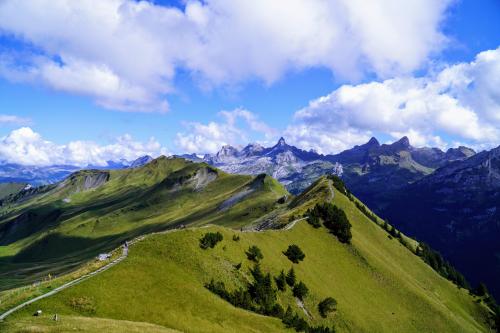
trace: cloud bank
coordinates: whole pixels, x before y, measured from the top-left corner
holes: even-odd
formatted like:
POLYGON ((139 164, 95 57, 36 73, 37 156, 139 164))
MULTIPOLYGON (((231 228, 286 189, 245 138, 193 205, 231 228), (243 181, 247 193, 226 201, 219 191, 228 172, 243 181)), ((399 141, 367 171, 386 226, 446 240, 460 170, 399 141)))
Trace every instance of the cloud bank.
POLYGON ((230 144, 235 145, 245 145, 250 141, 249 136, 252 133, 257 134, 267 140, 273 139, 278 132, 263 122, 259 120, 258 116, 247 110, 241 108, 230 111, 222 111, 217 114, 224 119, 222 122, 218 122, 212 121, 206 124, 195 122, 185 123, 186 132, 177 133, 175 142, 181 151, 191 153, 215 153, 224 145, 230 144))
POLYGON ((168 154, 166 148, 161 146, 160 143, 153 138, 146 142, 140 142, 136 141, 129 135, 124 135, 117 138, 111 143, 107 145, 100 145, 94 142, 88 141, 73 141, 63 145, 60 145, 44 139, 40 134, 35 132, 30 127, 22 127, 11 132, 6 136, 0 138, 0 161, 10 163, 15 163, 25 165, 35 165, 39 166, 52 165, 74 165, 84 167, 88 165, 99 166, 106 166, 108 161, 133 160, 141 156, 147 155, 156 156, 168 154))
POLYGON ((395 1, 391 0, 281 0, 267 1, 225 0, 187 1, 183 8, 164 7, 145 1, 119 0, 90 0, 84 1, 62 0, 5 0, 0 2, 0 34, 15 38, 26 46, 22 51, 10 49, 0 51, 0 75, 12 80, 42 84, 57 90, 89 96, 103 107, 127 111, 165 111, 169 108, 165 97, 175 92, 175 76, 180 70, 188 72, 203 87, 217 87, 257 79, 270 84, 281 78, 286 72, 318 67, 330 69, 336 76, 355 80, 368 73, 382 78, 409 72, 422 67, 433 52, 437 52, 446 40, 440 31, 440 25, 450 1, 422 0, 395 1))
POLYGON ((285 131, 291 142, 326 153, 336 152, 364 142, 373 134, 385 134, 397 139, 406 134, 416 146, 428 145, 446 147, 448 143, 466 143, 478 149, 490 148, 498 145, 500 141, 500 48, 479 53, 471 63, 461 63, 449 66, 434 74, 423 77, 402 76, 382 81, 377 81, 356 85, 344 85, 327 95, 311 101, 308 106, 296 112, 293 124, 285 131))

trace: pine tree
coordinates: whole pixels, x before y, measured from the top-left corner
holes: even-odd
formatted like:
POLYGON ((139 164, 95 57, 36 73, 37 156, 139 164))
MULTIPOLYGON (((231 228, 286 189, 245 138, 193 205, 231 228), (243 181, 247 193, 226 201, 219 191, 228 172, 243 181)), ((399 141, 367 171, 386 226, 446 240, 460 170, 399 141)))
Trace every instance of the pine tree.
POLYGON ((294 272, 293 266, 288 272, 286 277, 286 281, 289 286, 292 287, 295 285, 296 279, 295 270, 294 272))

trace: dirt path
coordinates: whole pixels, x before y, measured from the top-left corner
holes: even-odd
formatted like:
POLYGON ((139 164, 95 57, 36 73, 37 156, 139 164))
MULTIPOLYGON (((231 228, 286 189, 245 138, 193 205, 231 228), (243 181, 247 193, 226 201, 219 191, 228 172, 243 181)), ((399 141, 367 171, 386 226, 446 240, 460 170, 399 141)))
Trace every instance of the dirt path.
POLYGON ((328 200, 329 202, 333 201, 334 197, 334 192, 333 185, 331 180, 328 180, 328 185, 330 192, 329 198, 328 200))
MULTIPOLYGON (((68 282, 47 293, 24 302, 8 310, 0 315, 0 322, 4 320, 8 316, 24 307, 37 301, 53 295, 59 293, 59 292, 90 278, 107 270, 124 260, 128 255, 128 247, 122 246, 122 253, 119 258, 116 259, 104 266, 90 273, 88 273, 74 280, 68 282)), ((170 229, 164 231, 156 232, 140 236, 127 243, 130 245, 138 242, 149 236, 157 234, 164 234, 187 229, 196 229, 209 227, 212 225, 200 226, 202 227, 170 229)), ((288 223, 282 230, 291 230, 296 224, 298 222, 307 218, 301 218, 288 223)), ((261 232, 258 230, 248 230, 245 232, 261 232)), ((333 199, 333 188, 331 193, 333 199)))
POLYGON ((307 309, 304 304, 300 299, 296 297, 296 302, 298 307, 302 309, 305 315, 310 319, 312 319, 312 315, 311 314, 307 309))

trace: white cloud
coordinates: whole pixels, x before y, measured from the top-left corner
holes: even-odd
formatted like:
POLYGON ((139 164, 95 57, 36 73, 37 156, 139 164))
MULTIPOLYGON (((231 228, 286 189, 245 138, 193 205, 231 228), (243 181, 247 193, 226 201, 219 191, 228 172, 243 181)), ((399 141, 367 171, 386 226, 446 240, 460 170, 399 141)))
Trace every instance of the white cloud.
POLYGON ((366 138, 375 133, 384 133, 396 138, 406 134, 416 146, 429 145, 445 147, 447 142, 454 141, 465 142, 476 147, 489 147, 498 146, 500 138, 500 48, 480 53, 473 62, 456 64, 443 69, 435 75, 418 78, 403 76, 379 82, 342 86, 328 95, 311 101, 308 106, 296 112, 294 116, 295 122, 287 130, 292 142, 307 142, 307 148, 314 148, 324 152, 338 152, 340 148, 364 142, 366 138), (330 141, 322 139, 329 136, 330 141))
POLYGON ((4 124, 21 125, 26 125, 31 123, 31 119, 27 118, 21 117, 14 115, 0 114, 0 124, 4 124))
POLYGON ((210 122, 206 124, 195 122, 186 123, 187 132, 177 133, 176 140, 176 145, 185 152, 194 153, 213 153, 217 151, 224 145, 230 144, 232 145, 245 144, 250 141, 249 134, 256 133, 264 137, 268 140, 273 138, 277 135, 277 131, 260 121, 256 115, 249 111, 240 108, 232 111, 221 111, 218 115, 224 118, 224 122, 210 122), (243 124, 238 124, 238 120, 242 120, 243 124))
POLYGON ((167 150, 163 147, 153 138, 146 142, 140 142, 134 141, 130 135, 126 135, 119 137, 111 143, 106 145, 102 145, 89 141, 73 141, 63 145, 56 144, 42 138, 41 135, 35 132, 30 127, 23 127, 13 131, 4 137, 0 138, 0 160, 4 162, 15 163, 26 165, 48 165, 63 164, 83 166, 92 165, 101 166, 105 166, 109 160, 116 161, 120 161, 121 159, 132 160, 144 155, 148 155, 157 156, 163 154, 167 154, 167 150))
POLYGON ((175 92, 174 81, 176 72, 181 69, 190 73, 204 85, 213 86, 232 84, 256 78, 270 84, 282 77, 285 72, 314 67, 325 67, 338 75, 352 79, 369 72, 384 77, 414 70, 426 63, 427 58, 444 44, 445 38, 440 31, 440 25, 450 1, 420 0, 395 1, 391 0, 364 1, 358 0, 281 0, 267 1, 225 0, 187 1, 184 9, 162 7, 145 1, 119 0, 93 0, 83 1, 61 0, 5 0, 0 3, 0 33, 11 35, 29 44, 36 51, 27 54, 3 53, 0 60, 0 75, 13 79, 40 82, 58 90, 91 96, 101 105, 113 109, 146 111, 167 109, 166 95, 175 92))

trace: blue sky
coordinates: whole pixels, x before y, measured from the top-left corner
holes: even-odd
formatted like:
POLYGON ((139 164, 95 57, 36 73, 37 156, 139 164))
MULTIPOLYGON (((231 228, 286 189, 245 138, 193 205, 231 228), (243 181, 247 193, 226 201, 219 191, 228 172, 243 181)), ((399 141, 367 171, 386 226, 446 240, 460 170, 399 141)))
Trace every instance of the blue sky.
POLYGON ((120 5, 83 6, 71 2, 73 13, 80 18, 68 24, 71 15, 47 1, 38 5, 7 0, 0 5, 0 137, 0 159, 27 164, 46 164, 53 160, 83 164, 149 153, 208 152, 224 144, 243 144, 251 140, 270 145, 282 134, 293 144, 327 153, 335 152, 363 142, 373 135, 386 142, 407 134, 415 145, 428 145, 446 148, 460 144, 486 149, 500 144, 500 92, 494 77, 500 66, 500 1, 452 1, 445 5, 429 1, 414 1, 415 11, 386 5, 387 1, 373 1, 381 13, 370 15, 370 8, 347 8, 348 18, 343 22, 345 1, 331 1, 325 12, 320 1, 294 1, 276 1, 276 6, 257 1, 250 11, 245 2, 220 0, 203 2, 157 1, 149 3, 120 0, 120 5), (98 20, 115 11, 121 15, 122 23, 98 20), (280 22, 282 12, 291 14, 284 21, 280 22), (319 12, 323 23, 316 24, 319 12), (378 23, 383 18, 389 26, 378 23), (226 18, 217 16, 222 11, 226 18))

